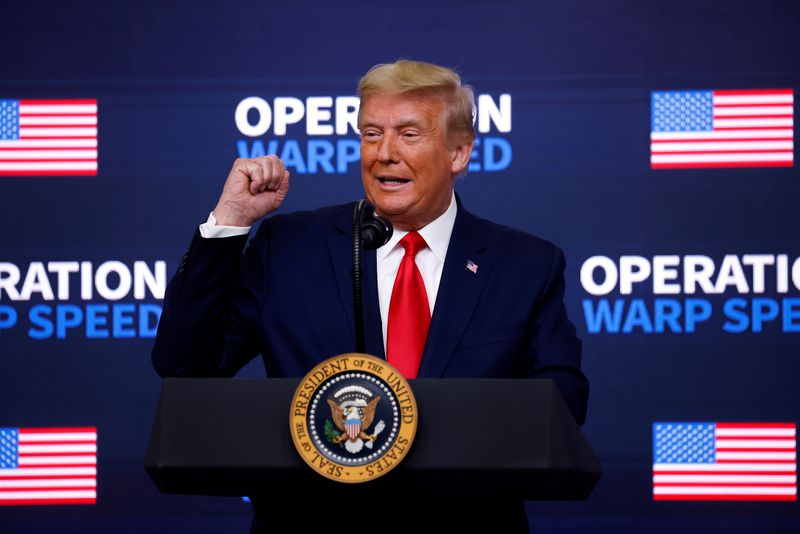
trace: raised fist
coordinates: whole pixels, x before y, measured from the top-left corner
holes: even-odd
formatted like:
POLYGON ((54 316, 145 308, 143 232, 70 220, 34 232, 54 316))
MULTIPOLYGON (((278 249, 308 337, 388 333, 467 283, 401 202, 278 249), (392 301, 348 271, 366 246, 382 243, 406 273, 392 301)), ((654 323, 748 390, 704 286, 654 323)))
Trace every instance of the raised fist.
POLYGON ((226 181, 220 198, 213 212, 218 225, 243 227, 252 225, 261 218, 278 209, 288 193, 290 172, 286 171, 283 163, 275 154, 251 159, 240 158, 235 161, 226 181))

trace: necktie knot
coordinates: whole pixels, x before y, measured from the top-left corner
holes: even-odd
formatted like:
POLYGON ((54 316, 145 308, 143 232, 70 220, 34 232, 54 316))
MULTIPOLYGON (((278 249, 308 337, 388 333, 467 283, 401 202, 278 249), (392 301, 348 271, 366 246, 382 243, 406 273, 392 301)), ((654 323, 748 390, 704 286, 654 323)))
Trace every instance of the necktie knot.
POLYGON ((419 251, 427 247, 427 243, 424 239, 418 232, 414 231, 409 233, 398 242, 405 249, 405 255, 415 257, 419 251))

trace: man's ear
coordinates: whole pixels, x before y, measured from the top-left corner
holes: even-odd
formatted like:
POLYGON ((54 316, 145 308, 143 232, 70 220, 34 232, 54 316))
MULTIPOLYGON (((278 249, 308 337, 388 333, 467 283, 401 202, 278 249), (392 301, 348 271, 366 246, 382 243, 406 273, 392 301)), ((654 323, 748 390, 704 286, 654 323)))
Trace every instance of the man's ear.
POLYGON ((452 155, 452 160, 451 171, 454 176, 462 175, 467 170, 474 145, 474 140, 464 140, 459 142, 453 149, 451 153, 452 155))

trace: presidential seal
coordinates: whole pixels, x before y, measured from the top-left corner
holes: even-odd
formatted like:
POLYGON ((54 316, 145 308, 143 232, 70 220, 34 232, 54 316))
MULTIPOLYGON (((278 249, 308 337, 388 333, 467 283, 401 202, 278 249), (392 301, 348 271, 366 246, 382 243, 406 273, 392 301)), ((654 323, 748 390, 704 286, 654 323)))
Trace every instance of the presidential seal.
POLYGON ((416 431, 418 419, 416 402, 408 384, 402 375, 384 360, 366 354, 350 353, 331 358, 319 364, 302 379, 292 399, 290 414, 290 431, 295 447, 305 462, 320 474, 330 479, 347 483, 363 482, 382 476, 398 465, 409 451, 416 431))

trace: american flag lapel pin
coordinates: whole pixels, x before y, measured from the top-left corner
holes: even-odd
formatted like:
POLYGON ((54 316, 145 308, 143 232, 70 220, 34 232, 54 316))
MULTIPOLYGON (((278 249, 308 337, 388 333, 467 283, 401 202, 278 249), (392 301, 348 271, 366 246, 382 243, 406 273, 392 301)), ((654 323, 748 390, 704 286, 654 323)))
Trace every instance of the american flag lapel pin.
POLYGON ((469 259, 465 267, 465 268, 474 274, 477 274, 478 266, 477 264, 470 259, 469 259))

